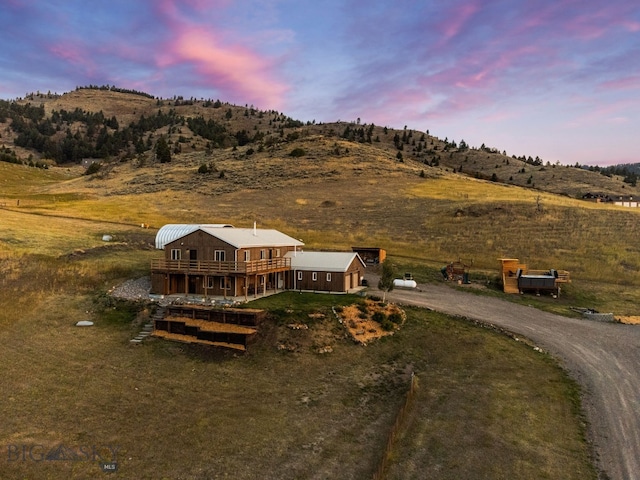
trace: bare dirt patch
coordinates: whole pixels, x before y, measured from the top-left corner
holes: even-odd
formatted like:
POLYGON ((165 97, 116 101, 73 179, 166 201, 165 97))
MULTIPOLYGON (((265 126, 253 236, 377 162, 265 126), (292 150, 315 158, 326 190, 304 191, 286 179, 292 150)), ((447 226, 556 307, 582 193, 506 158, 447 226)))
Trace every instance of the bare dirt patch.
POLYGON ((406 319, 406 314, 401 308, 394 304, 379 302, 367 299, 364 304, 351 305, 344 307, 338 314, 350 335, 357 343, 366 344, 377 339, 394 333, 406 319), (382 318, 387 319, 387 323, 376 320, 376 314, 382 314, 382 318), (396 319, 399 321, 395 322, 391 319, 396 319))
POLYGON ((621 322, 619 323, 627 324, 640 325, 640 316, 615 316, 616 321, 621 322))

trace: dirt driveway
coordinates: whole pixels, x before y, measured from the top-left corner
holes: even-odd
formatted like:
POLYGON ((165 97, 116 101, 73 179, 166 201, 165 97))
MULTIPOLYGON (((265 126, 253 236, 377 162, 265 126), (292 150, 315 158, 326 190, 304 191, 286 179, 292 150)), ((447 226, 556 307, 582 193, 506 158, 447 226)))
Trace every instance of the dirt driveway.
MULTIPOLYGON (((423 307, 492 324, 527 338, 557 358, 583 388, 583 407, 589 423, 589 434, 595 450, 597 466, 611 479, 629 480, 640 479, 640 326, 568 318, 501 300, 459 291, 444 285, 419 284, 416 290, 394 290, 387 294, 387 298, 396 303, 423 307)), ((378 280, 373 274, 366 276, 375 291, 378 280)))

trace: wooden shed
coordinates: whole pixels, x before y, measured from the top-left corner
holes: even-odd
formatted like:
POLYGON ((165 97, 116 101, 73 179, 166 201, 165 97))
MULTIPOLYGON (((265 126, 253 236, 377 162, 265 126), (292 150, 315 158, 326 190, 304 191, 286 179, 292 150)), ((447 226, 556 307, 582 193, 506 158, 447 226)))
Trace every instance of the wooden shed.
POLYGON ((384 262, 386 258, 386 252, 384 249, 377 247, 352 247, 352 251, 358 253, 358 254, 366 265, 375 265, 380 264, 384 262))

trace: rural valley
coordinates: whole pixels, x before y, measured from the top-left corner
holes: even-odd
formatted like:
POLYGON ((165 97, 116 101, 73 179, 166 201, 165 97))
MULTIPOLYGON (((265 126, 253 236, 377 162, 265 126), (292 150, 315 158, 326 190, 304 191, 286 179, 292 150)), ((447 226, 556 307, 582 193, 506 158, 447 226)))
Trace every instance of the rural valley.
MULTIPOLYGON (((406 127, 401 130, 357 120, 318 123, 213 99, 157 98, 142 92, 88 86, 65 94, 37 93, 0 104, 0 331, 3 371, 0 438, 2 478, 98 478, 114 463, 119 478, 217 479, 370 478, 419 478, 600 479, 627 478, 632 465, 613 466, 619 459, 603 451, 591 380, 561 354, 555 341, 539 349, 535 330, 526 331, 540 316, 551 338, 556 330, 566 345, 588 322, 579 311, 612 312, 617 319, 638 317, 640 277, 639 208, 631 206, 640 195, 633 171, 591 169, 507 153, 498 146, 468 145, 461 139, 443 139, 406 127), (125 299, 109 294, 122 283, 150 276, 150 263, 162 255, 154 246, 156 232, 166 224, 228 224, 241 228, 275 229, 301 241, 307 251, 350 251, 355 245, 384 249, 397 275, 410 271, 419 289, 389 291, 389 300, 402 305, 403 318, 391 334, 366 343, 355 341, 336 313, 362 310, 366 297, 380 303, 384 293, 376 287, 382 266, 367 265, 368 287, 361 294, 331 295, 289 291, 247 302, 246 307, 265 310, 266 317, 246 352, 179 343, 152 337, 134 346, 130 341, 158 309, 152 298, 125 299), (559 295, 507 294, 502 289, 500 258, 519 259, 537 270, 567 270, 572 276, 559 295), (469 265, 469 283, 444 282, 440 268, 459 259, 469 265), (94 322, 90 328, 76 327, 78 321, 94 322), (408 411, 397 429, 398 411, 408 411), (524 311, 519 325, 510 317, 524 311)), ((609 340, 620 335, 635 339, 637 327, 611 321, 594 335, 609 340)), ((633 370, 610 378, 623 383, 633 370)), ((578 352, 597 365, 591 351, 578 352)))

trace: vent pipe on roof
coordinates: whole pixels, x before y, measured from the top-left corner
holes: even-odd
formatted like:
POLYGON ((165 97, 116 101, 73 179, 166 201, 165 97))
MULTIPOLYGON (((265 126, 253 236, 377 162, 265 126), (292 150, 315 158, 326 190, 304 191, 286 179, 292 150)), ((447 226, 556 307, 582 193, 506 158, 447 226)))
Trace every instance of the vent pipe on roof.
POLYGON ((257 223, 258 222, 254 221, 253 231, 253 235, 256 236, 257 236, 257 223))

